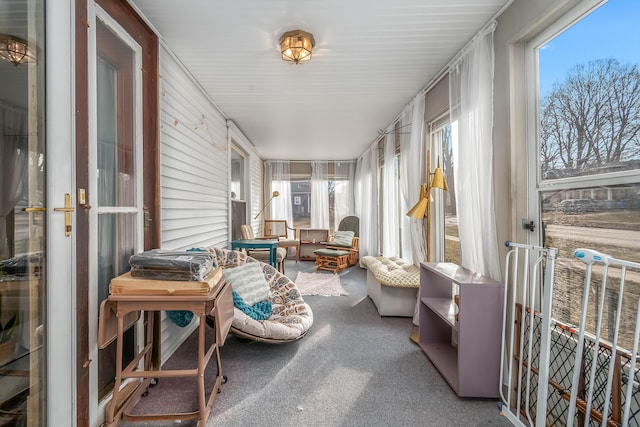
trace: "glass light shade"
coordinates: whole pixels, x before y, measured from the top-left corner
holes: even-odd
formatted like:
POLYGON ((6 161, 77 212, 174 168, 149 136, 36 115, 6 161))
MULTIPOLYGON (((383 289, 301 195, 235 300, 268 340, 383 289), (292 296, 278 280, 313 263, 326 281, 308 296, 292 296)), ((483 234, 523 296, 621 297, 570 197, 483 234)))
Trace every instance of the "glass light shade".
POLYGON ((297 64, 303 63, 311 59, 312 52, 315 42, 312 34, 306 32, 301 30, 295 30, 284 33, 280 40, 281 51, 283 60, 297 64))
POLYGON ((16 36, 5 34, 0 34, 0 57, 11 62, 16 66, 30 62, 35 62, 36 58, 35 51, 29 47, 28 42, 16 36))

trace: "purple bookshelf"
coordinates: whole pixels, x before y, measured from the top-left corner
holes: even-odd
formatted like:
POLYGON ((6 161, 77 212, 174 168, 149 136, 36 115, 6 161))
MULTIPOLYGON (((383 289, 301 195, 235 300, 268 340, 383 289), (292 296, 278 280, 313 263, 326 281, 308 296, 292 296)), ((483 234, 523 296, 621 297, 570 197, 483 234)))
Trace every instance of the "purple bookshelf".
POLYGON ((419 345, 457 395, 463 397, 499 397, 500 354, 502 335, 502 320, 504 287, 502 283, 475 273, 453 263, 421 263, 420 275, 419 345), (459 304, 455 304, 453 294, 459 294, 459 304))

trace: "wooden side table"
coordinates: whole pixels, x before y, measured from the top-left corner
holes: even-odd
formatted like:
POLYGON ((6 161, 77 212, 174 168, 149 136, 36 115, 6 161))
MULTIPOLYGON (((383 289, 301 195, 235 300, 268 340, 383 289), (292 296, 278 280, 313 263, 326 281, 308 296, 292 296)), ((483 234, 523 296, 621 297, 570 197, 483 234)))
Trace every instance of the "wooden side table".
POLYGON ((300 241, 297 253, 297 258, 300 260, 315 260, 316 258, 314 252, 315 250, 325 248, 328 238, 330 232, 326 229, 300 229, 300 241))
MULTIPOLYGON (((141 295, 131 294, 112 294, 101 304, 99 342, 101 349, 116 339, 116 375, 113 396, 106 408, 105 426, 116 426, 122 421, 196 420, 199 427, 205 426, 215 398, 223 381, 219 351, 225 340, 233 319, 233 303, 231 287, 227 282, 219 281, 207 294, 186 294, 154 295, 147 292, 141 295), (160 313, 164 310, 190 310, 199 318, 198 337, 197 366, 191 369, 169 370, 161 370, 161 348, 160 313), (198 410, 192 412, 160 414, 131 414, 131 410, 148 389, 152 379, 167 377, 192 377, 196 380, 198 395, 198 410), (145 346, 124 369, 122 368, 123 348, 123 334, 126 328, 125 323, 134 323, 142 310, 145 315, 145 346), (217 369, 216 378, 208 399, 206 399, 204 372, 211 358, 215 358, 217 369), (206 315, 214 314, 216 324, 214 340, 205 353, 206 315), (123 380, 130 378, 140 379, 142 381, 133 381, 121 388, 123 380), (137 369, 142 360, 142 370, 137 369)), ((158 281, 164 283, 173 281, 158 281)))

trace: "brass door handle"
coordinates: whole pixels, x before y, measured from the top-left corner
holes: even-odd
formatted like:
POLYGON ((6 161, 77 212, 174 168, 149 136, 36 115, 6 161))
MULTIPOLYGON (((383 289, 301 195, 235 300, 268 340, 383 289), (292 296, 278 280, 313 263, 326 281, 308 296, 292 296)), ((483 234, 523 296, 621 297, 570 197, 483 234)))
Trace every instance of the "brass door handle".
POLYGON ((71 213, 76 210, 71 206, 71 198, 69 193, 65 193, 65 206, 61 208, 55 208, 52 210, 59 212, 64 212, 65 216, 65 236, 68 237, 71 235, 72 226, 71 221, 71 213))
POLYGON ((45 212, 47 208, 43 207, 25 207, 27 208, 22 208, 22 211, 25 212, 29 213, 36 212, 45 212))

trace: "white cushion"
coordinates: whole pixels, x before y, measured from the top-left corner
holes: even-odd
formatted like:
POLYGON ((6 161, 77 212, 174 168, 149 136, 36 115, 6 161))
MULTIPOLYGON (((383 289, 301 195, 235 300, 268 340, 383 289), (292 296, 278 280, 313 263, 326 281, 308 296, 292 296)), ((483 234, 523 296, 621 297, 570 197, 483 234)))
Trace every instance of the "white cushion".
POLYGON ((270 300, 270 290, 269 285, 265 278, 262 270, 259 264, 254 262, 242 264, 232 268, 223 269, 223 275, 226 281, 230 283, 234 291, 249 305, 253 305, 258 302, 270 300))
POLYGON ((379 283, 386 286, 412 288, 419 288, 420 284, 420 269, 416 266, 408 261, 398 257, 381 257, 365 256, 360 260, 360 264, 372 272, 379 283))

